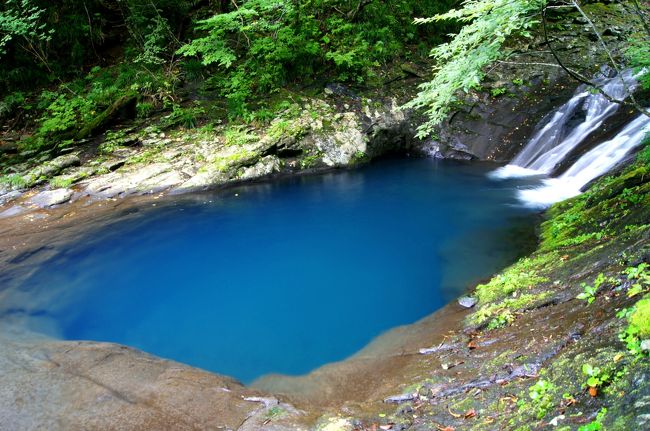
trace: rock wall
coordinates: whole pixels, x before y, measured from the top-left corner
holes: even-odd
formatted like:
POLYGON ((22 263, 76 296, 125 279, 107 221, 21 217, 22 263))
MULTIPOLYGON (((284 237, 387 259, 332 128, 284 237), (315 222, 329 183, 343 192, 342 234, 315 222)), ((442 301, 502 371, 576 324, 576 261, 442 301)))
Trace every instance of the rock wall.
MULTIPOLYGON (((537 123, 547 114, 567 101, 579 83, 567 75, 554 59, 539 27, 532 38, 512 41, 508 47, 510 54, 505 60, 495 63, 487 73, 481 89, 472 91, 462 99, 457 108, 439 128, 436 138, 427 143, 428 152, 437 157, 447 158, 507 161, 512 158, 532 134, 537 123)), ((548 18, 549 41, 565 65, 589 78, 608 62, 607 53, 599 46, 597 36, 584 18, 574 9, 559 9, 548 18)), ((641 27, 637 16, 630 12, 628 2, 582 2, 584 11, 596 25, 613 56, 621 62, 628 38, 641 27)))
POLYGON ((277 176, 320 171, 356 166, 391 152, 409 152, 417 146, 411 113, 399 109, 400 102, 391 97, 373 99, 339 92, 320 98, 310 98, 291 106, 265 127, 241 126, 222 126, 209 130, 177 128, 163 131, 155 124, 126 128, 108 133, 91 144, 46 162, 36 161, 16 167, 18 181, 0 183, 0 217, 11 217, 84 199, 109 199, 148 194, 181 193, 225 186, 277 176))

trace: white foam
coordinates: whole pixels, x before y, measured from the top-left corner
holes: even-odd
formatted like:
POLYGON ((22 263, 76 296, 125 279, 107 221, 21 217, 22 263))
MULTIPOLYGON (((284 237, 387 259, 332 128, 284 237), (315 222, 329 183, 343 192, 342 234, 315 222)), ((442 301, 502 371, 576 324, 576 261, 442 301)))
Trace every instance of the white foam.
POLYGON ((554 203, 577 195, 581 193, 581 189, 591 181, 606 173, 622 160, 629 152, 642 143, 644 138, 650 131, 650 118, 642 114, 629 123, 626 127, 613 138, 598 145, 582 156, 560 177, 546 179, 541 186, 535 188, 521 190, 518 194, 519 199, 527 206, 541 208, 546 207, 554 203))
POLYGON ((544 173, 531 169, 525 168, 520 166, 509 164, 493 171, 488 174, 488 177, 495 179, 523 178, 544 175, 544 173))
POLYGON ((581 194, 579 186, 578 189, 570 183, 561 179, 551 178, 544 181, 543 185, 535 188, 519 190, 517 194, 518 199, 527 207, 536 208, 545 208, 555 203, 581 194))

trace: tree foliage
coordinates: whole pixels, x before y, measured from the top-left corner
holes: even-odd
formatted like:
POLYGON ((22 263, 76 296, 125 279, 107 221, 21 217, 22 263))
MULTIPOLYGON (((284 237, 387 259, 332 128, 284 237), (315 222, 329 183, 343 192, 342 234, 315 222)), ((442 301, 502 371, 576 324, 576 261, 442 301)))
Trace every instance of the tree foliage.
POLYGON ((0 65, 0 94, 83 78, 93 66, 106 66, 123 60, 151 72, 180 69, 188 78, 209 77, 207 86, 220 92, 227 100, 234 116, 245 112, 251 100, 292 82, 302 82, 320 77, 358 83, 373 78, 382 65, 409 52, 404 47, 426 47, 425 40, 432 44, 443 39, 451 26, 445 24, 435 28, 417 28, 412 21, 414 15, 428 15, 446 11, 459 0, 445 0, 438 2, 363 0, 224 0, 208 2, 197 0, 6 0, 0 7, 0 36, 3 61, 0 65))
POLYGON ((203 65, 212 67, 215 72, 212 82, 229 98, 231 112, 237 115, 246 110, 246 102, 256 95, 265 94, 296 79, 305 80, 320 74, 334 75, 335 79, 360 83, 372 78, 377 68, 399 54, 407 43, 417 43, 418 31, 412 23, 412 16, 417 13, 435 13, 449 9, 454 1, 422 2, 407 0, 389 2, 370 0, 347 1, 335 0, 245 0, 232 3, 232 8, 197 22, 195 28, 198 35, 178 51, 183 56, 200 58, 203 65))
POLYGON ((419 138, 429 136, 433 131, 435 126, 443 121, 457 101, 457 94, 459 90, 467 91, 478 86, 484 75, 486 66, 507 54, 503 48, 504 42, 513 35, 528 36, 530 28, 538 22, 537 16, 545 4, 545 0, 467 0, 461 8, 427 18, 416 19, 416 23, 421 24, 451 20, 455 20, 465 24, 459 33, 449 42, 437 46, 431 51, 431 55, 436 61, 436 70, 434 78, 429 82, 421 85, 419 95, 405 107, 424 109, 429 119, 417 129, 419 138))
POLYGON ((200 2, 193 0, 8 0, 0 3, 0 93, 47 84, 53 81, 66 81, 84 76, 92 66, 110 64, 122 59, 149 66, 169 62, 180 44, 177 39, 178 31, 187 26, 189 12, 200 2))
POLYGON ((16 119, 12 127, 26 127, 35 132, 21 144, 30 148, 50 148, 68 140, 126 94, 138 93, 136 114, 147 115, 164 110, 181 111, 175 92, 183 82, 196 81, 198 90, 226 101, 229 117, 253 118, 252 110, 264 108, 262 100, 286 85, 298 83, 302 86, 332 80, 361 83, 374 78, 388 62, 409 57, 411 49, 426 48, 425 39, 433 43, 446 37, 449 27, 419 28, 411 22, 414 15, 433 14, 447 10, 458 0, 446 0, 438 2, 363 0, 216 0, 8 0, 0 5, 0 32, 2 52, 0 66, 0 120, 16 119))
POLYGON ((16 44, 25 50, 39 55, 42 51, 41 45, 48 42, 54 30, 48 29, 42 18, 45 10, 35 5, 29 0, 6 0, 4 6, 0 6, 0 57, 7 52, 6 49, 9 44, 16 44))

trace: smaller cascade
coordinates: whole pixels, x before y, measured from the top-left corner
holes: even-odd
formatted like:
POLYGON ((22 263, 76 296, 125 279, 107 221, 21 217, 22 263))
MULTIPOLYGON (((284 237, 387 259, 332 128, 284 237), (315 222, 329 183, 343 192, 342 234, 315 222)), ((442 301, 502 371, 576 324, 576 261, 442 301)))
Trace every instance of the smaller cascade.
MULTIPOLYGON (((606 119, 613 115, 618 109, 620 104, 607 100, 601 93, 593 93, 586 85, 580 85, 571 99, 554 112, 548 121, 540 123, 532 138, 510 164, 491 173, 492 178, 505 178, 541 175, 549 175, 564 158, 593 132, 598 129, 606 119), (584 112, 584 120, 574 128, 569 130, 569 124, 581 107, 584 112)), ((613 99, 618 100, 623 100, 636 85, 635 76, 630 69, 612 78, 599 77, 594 79, 594 83, 613 99)))
POLYGON ((644 138, 650 131, 650 117, 642 114, 631 122, 619 133, 613 138, 600 144, 582 156, 563 174, 557 178, 545 179, 540 187, 518 191, 518 197, 526 206, 543 208, 555 202, 575 196, 581 193, 581 189, 591 181, 606 173, 618 163, 633 149, 642 143, 644 138))

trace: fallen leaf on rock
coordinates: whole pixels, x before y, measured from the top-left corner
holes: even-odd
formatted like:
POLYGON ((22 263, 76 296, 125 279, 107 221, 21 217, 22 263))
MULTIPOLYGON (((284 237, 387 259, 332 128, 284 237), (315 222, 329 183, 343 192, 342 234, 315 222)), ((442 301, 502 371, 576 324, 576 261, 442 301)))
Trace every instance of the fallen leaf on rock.
POLYGON ((562 401, 562 404, 567 407, 573 405, 577 403, 576 399, 571 396, 567 398, 562 401))
POLYGON ((476 411, 473 409, 471 409, 464 414, 464 418, 467 419, 472 418, 477 416, 476 411))

